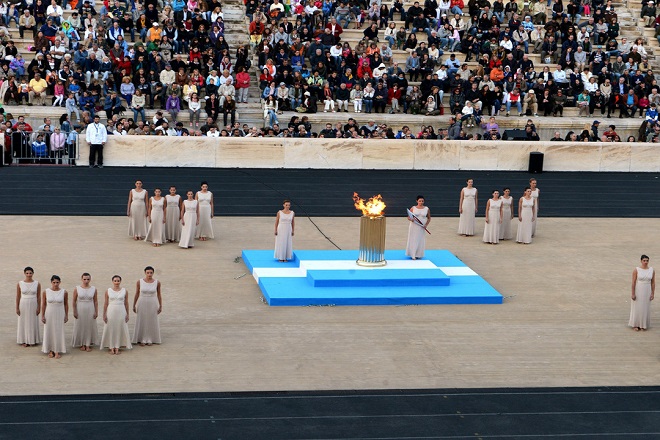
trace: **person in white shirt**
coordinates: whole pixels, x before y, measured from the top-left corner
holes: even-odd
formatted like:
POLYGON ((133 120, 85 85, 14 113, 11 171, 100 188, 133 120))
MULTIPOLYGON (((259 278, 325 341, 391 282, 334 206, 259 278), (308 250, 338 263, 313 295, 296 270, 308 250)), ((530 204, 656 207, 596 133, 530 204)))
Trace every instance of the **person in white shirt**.
POLYGON ((94 167, 103 168, 103 150, 104 146, 107 141, 107 131, 105 126, 100 123, 100 116, 95 114, 93 123, 88 125, 86 131, 86 141, 88 142, 90 150, 89 157, 89 166, 90 168, 94 167))
POLYGON ((52 18, 57 26, 60 26, 62 21, 63 11, 62 7, 57 4, 56 0, 51 0, 51 4, 47 8, 46 13, 49 18, 52 18))

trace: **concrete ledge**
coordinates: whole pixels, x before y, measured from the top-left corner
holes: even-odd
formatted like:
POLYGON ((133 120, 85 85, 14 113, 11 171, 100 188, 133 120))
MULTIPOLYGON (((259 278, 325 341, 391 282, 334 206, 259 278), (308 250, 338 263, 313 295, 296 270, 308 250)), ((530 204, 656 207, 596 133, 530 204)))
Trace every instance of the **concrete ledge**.
MULTIPOLYGON (((363 169, 476 170, 527 171, 530 152, 544 152, 544 171, 585 171, 660 172, 660 156, 657 145, 640 143, 613 143, 525 142, 506 141, 477 143, 470 141, 371 140, 290 139, 270 138, 249 139, 192 137, 186 138, 130 136, 126 137, 111 136, 104 150, 104 164, 108 166, 148 167, 273 168, 363 169)), ((88 146, 83 139, 80 146, 81 157, 78 166, 87 166, 88 146)))

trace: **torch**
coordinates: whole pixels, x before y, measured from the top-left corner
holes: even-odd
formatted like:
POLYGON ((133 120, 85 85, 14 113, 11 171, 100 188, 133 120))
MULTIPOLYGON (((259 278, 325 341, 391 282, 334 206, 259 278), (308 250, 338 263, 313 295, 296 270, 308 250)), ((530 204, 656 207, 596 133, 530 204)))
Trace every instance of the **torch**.
POLYGON ((356 264, 367 267, 381 267, 387 264, 384 257, 386 229, 386 219, 383 215, 383 211, 386 206, 380 194, 371 198, 365 203, 365 200, 360 198, 358 194, 354 193, 353 198, 355 207, 363 213, 360 222, 359 257, 356 264))

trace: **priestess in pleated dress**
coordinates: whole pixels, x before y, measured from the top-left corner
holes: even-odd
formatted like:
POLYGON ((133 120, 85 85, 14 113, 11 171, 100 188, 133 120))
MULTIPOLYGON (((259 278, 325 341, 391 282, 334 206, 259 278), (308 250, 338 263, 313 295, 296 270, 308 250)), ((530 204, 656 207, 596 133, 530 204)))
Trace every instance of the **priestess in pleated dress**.
POLYGON ((470 236, 474 235, 475 227, 475 218, 477 210, 478 200, 478 193, 477 189, 473 187, 473 179, 467 179, 467 186, 462 189, 461 192, 459 204, 459 211, 460 215, 458 231, 458 235, 470 236))
POLYGON ((56 275, 51 276, 51 287, 46 289, 42 298, 41 312, 44 325, 44 335, 42 347, 42 352, 47 353, 49 358, 60 358, 62 353, 66 353, 66 344, 64 330, 64 325, 68 320, 68 292, 60 287, 61 279, 56 275))
POLYGON ((513 238, 513 234, 511 224, 514 214, 513 199, 510 195, 510 188, 505 188, 503 192, 504 195, 501 197, 502 203, 502 222, 500 226, 499 239, 502 240, 509 240, 513 238))
POLYGON ((116 355, 120 354, 120 347, 132 348, 128 326, 129 315, 128 300, 128 295, 127 290, 121 287, 121 277, 115 275, 112 280, 114 286, 108 289, 105 294, 104 315, 104 327, 100 347, 102 349, 108 347, 110 353, 116 355))
POLYGON ((531 195, 531 188, 525 188, 524 196, 519 199, 518 214, 518 220, 519 218, 516 240, 519 243, 528 244, 532 242, 532 223, 534 219, 534 206, 535 204, 534 199, 531 195))
POLYGON ((291 202, 287 200, 283 204, 283 209, 277 212, 275 227, 275 245, 274 258, 279 261, 282 262, 292 259, 292 238, 294 234, 295 222, 295 214, 290 209, 291 202))
POLYGON ((136 287, 136 293, 133 306, 133 310, 136 315, 134 334, 132 340, 133 344, 137 343, 141 345, 161 344, 161 339, 159 321, 159 315, 162 309, 161 285, 159 281, 153 278, 154 270, 150 265, 145 270, 145 278, 138 280, 136 287))
POLYGON ((214 215, 214 207, 213 194, 208 189, 208 184, 202 181, 201 190, 197 192, 195 198, 199 204, 199 223, 195 237, 203 241, 209 238, 213 239, 214 235, 212 223, 212 219, 214 215))
POLYGON ((628 325, 637 331, 641 330, 647 330, 650 326, 650 305, 654 297, 655 283, 655 273, 653 268, 649 266, 649 257, 642 254, 641 261, 641 267, 636 267, 633 272, 632 295, 630 317, 628 325))
MULTIPOLYGON (((425 249, 426 233, 425 229, 410 217, 407 218, 410 221, 406 248, 406 256, 410 257, 414 260, 424 257, 425 249)), ((417 205, 410 208, 410 210, 422 224, 427 227, 431 219, 430 210, 428 207, 424 206, 425 200, 423 196, 417 196, 417 205)))
POLYGON ((80 351, 92 351, 91 346, 99 344, 98 328, 96 319, 98 315, 98 299, 97 290, 94 286, 90 285, 91 276, 86 273, 81 276, 81 284, 74 289, 73 294, 73 301, 74 327, 72 339, 72 347, 80 347, 80 351))
POLYGON ((539 202, 540 190, 537 186, 537 180, 533 178, 529 180, 531 191, 531 196, 535 199, 534 214, 534 219, 532 223, 532 236, 536 235, 537 224, 538 220, 539 202))
POLYGON ((136 188, 129 192, 127 212, 127 216, 129 217, 129 230, 128 234, 136 240, 139 240, 145 237, 147 233, 147 210, 148 192, 142 188, 142 183, 139 179, 135 184, 136 188))
POLYGON ((149 226, 145 241, 151 241, 155 247, 160 246, 165 240, 166 219, 165 214, 165 199, 161 195, 161 189, 155 189, 154 196, 150 198, 148 214, 149 226))
POLYGON ((39 320, 41 296, 41 286, 39 282, 33 279, 34 270, 30 267, 24 269, 25 280, 19 281, 17 285, 16 302, 16 312, 18 316, 17 337, 17 343, 25 347, 41 343, 39 324, 39 320))
POLYGON ((181 235, 179 243, 179 247, 184 248, 194 247, 194 241, 196 229, 199 222, 199 206, 197 200, 193 200, 193 191, 188 191, 187 195, 188 199, 184 201, 181 208, 181 218, 182 226, 181 235))
POLYGON ((484 242, 492 244, 498 244, 503 213, 502 208, 502 200, 499 196, 499 191, 495 190, 492 195, 492 198, 488 200, 486 208, 484 233, 483 238, 484 242))
POLYGON ((181 204, 182 200, 180 195, 176 194, 176 188, 171 186, 169 195, 165 196, 166 204, 166 213, 165 234, 167 242, 177 242, 180 240, 181 228, 181 204))

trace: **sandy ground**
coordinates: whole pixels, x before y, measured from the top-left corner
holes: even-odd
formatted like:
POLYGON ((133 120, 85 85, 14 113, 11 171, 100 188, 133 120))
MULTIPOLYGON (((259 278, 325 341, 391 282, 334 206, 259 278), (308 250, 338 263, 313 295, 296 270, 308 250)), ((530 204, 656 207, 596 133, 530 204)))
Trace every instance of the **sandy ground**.
MULTIPOLYGON (((270 307, 262 302, 260 292, 252 276, 237 278, 248 271, 239 258, 242 249, 272 248, 274 218, 214 218, 216 238, 185 251, 172 244, 157 248, 128 238, 126 217, 34 217, 6 216, 2 218, 5 240, 0 248, 2 304, 0 322, 2 356, 0 360, 0 395, 214 391, 364 389, 385 388, 653 385, 660 383, 660 341, 657 328, 637 333, 628 328, 631 273, 643 252, 660 268, 660 243, 657 238, 658 219, 540 219, 536 240, 528 247, 507 241, 495 246, 483 244, 479 235, 468 239, 455 235, 458 219, 433 218, 427 248, 449 249, 507 297, 502 305, 351 307, 270 307), (132 297, 144 267, 152 264, 163 287, 162 346, 136 347, 115 357, 98 350, 86 354, 73 349, 60 360, 49 360, 38 347, 22 348, 16 344, 15 286, 27 264, 35 268, 35 276, 46 288, 51 274, 59 274, 70 293, 84 271, 90 272, 100 293, 111 286, 111 275, 120 274, 132 297)), ((354 218, 314 218, 319 227, 343 249, 357 249, 358 215, 354 218)), ((333 249, 308 220, 297 218, 294 249, 333 249)), ((408 222, 403 218, 389 218, 387 249, 404 249, 408 222)), ((657 306, 652 308, 652 325, 659 321, 657 306)), ((73 314, 65 328, 70 341, 73 314)))

